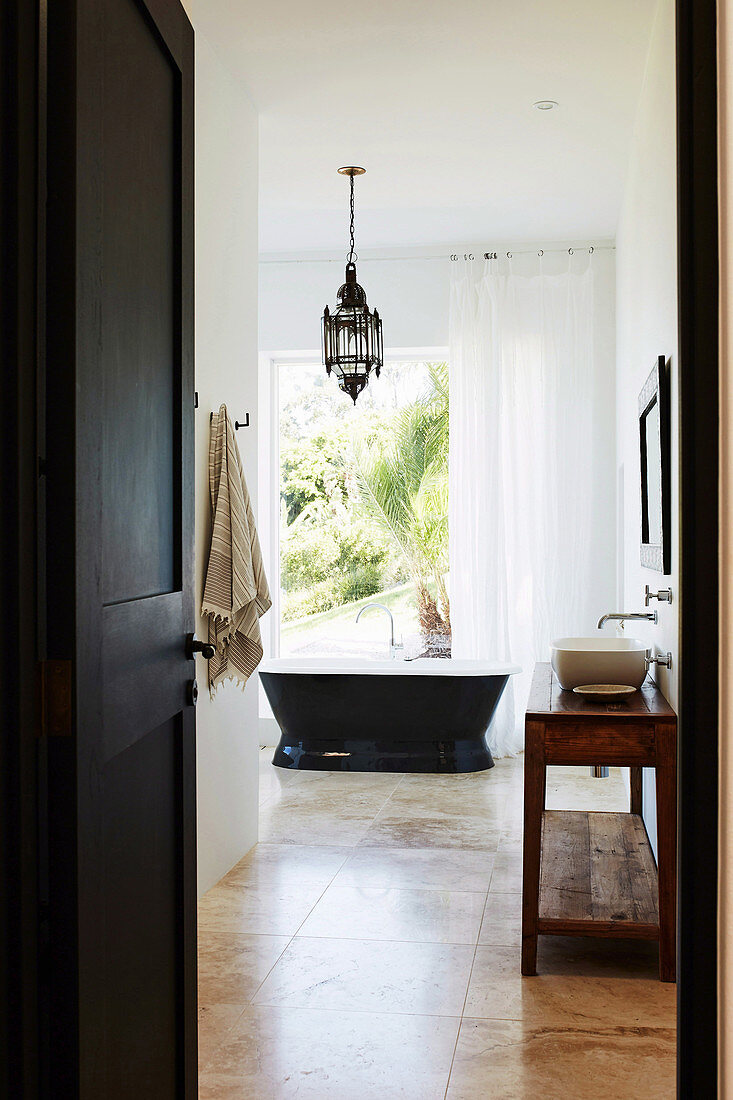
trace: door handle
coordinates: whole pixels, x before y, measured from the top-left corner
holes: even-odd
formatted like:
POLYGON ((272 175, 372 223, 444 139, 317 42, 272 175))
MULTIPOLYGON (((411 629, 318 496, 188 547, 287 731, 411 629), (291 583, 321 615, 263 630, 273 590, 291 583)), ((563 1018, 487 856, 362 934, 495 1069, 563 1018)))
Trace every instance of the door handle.
POLYGON ((186 636, 185 650, 187 659, 194 660, 195 653, 200 653, 205 659, 209 660, 215 655, 216 649, 211 643, 201 641, 196 638, 195 633, 188 633, 186 636))

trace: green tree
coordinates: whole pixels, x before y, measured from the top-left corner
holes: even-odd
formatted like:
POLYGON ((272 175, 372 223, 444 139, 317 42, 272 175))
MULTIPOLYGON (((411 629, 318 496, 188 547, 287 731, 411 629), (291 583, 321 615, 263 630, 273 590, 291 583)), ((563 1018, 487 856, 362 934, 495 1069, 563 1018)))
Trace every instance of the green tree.
POLYGON ((284 446, 281 453, 281 497, 285 510, 285 523, 289 527, 308 506, 317 502, 341 504, 346 500, 346 490, 344 476, 343 452, 347 446, 346 435, 339 426, 331 430, 325 429, 309 438, 291 442, 284 446))
POLYGON ((352 448, 352 477, 347 477, 347 484, 361 512, 389 536, 401 551, 416 586, 420 627, 427 640, 436 634, 450 634, 450 609, 445 577, 448 567, 448 473, 449 405, 448 368, 446 363, 429 364, 429 386, 411 405, 397 412, 391 420, 391 435, 371 433, 355 441, 352 448), (437 600, 431 595, 429 581, 435 584, 437 600))

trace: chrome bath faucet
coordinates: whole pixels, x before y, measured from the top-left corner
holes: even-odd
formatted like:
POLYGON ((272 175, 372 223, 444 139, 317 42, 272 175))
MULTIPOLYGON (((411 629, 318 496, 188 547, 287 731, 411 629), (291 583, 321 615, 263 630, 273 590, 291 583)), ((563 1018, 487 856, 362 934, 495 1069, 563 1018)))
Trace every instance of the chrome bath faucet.
POLYGON ((608 613, 603 615, 598 621, 597 628, 602 629, 606 622, 613 620, 621 622, 621 629, 623 629, 624 622, 628 620, 635 620, 650 621, 656 624, 658 621, 658 612, 655 610, 650 612, 628 613, 608 613))
POLYGON ((389 608, 382 604, 374 602, 370 602, 360 609, 356 617, 356 623, 358 623, 361 616, 364 612, 371 608, 376 608, 382 610, 389 616, 390 624, 390 631, 389 654, 390 659, 395 659, 397 650, 403 649, 404 647, 402 642, 396 644, 394 638, 394 621, 392 613, 389 608))

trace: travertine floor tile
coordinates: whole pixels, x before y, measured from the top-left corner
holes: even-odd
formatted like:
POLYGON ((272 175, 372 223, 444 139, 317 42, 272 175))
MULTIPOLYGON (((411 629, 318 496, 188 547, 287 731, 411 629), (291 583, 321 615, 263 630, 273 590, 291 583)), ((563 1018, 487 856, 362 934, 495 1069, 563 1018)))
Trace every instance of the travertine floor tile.
POLYGON ((462 1022, 446 1100, 609 1100, 673 1100, 675 1093, 675 1033, 673 1029, 624 1027, 611 1028, 532 1026, 504 1021, 474 1020, 465 1017, 462 1022))
POLYGON ((567 809, 628 812, 629 808, 629 798, 619 768, 611 768, 608 778, 595 778, 591 776, 589 768, 585 766, 568 766, 547 768, 547 791, 546 804, 548 809, 567 809))
POLYGON ((497 893, 521 893, 522 887, 522 870, 523 870, 521 849, 511 848, 502 848, 497 851, 490 883, 490 891, 497 893))
POLYGON ((468 850, 497 851, 500 834, 498 824, 481 815, 467 816, 457 810, 453 813, 432 812, 426 803, 425 808, 410 814, 404 812, 395 814, 388 806, 371 825, 359 845, 363 847, 434 848, 460 848, 468 850))
POLYGON ((254 1003, 304 1008, 319 1008, 453 1016, 461 1014, 474 951, 472 946, 309 938, 299 936, 293 940, 255 996, 254 1003))
POLYGON ((260 842, 222 879, 222 884, 237 885, 262 885, 271 884, 296 885, 303 884, 327 886, 343 865, 349 854, 348 849, 336 846, 277 844, 260 842))
POLYGON ((402 773, 379 772, 317 771, 298 771, 293 773, 299 786, 304 789, 311 787, 324 791, 329 789, 336 792, 381 791, 387 797, 402 783, 405 777, 402 773))
POLYGON ((284 807, 281 802, 265 804, 260 815, 260 840, 264 842, 286 844, 353 847, 363 839, 374 820, 376 811, 354 813, 346 803, 340 811, 336 805, 326 809, 315 800, 307 805, 290 804, 284 807))
POLYGON ((253 935, 227 932, 217 932, 207 929, 200 939, 198 958, 198 981, 199 999, 206 1004, 247 1004, 289 942, 288 936, 253 935))
MULTIPOLYGON (((675 987, 658 982, 656 945, 640 942, 540 936, 537 978, 520 976, 523 800, 523 758, 498 761, 494 770, 466 775, 292 772, 270 766, 271 752, 261 754, 261 843, 202 900, 200 911, 200 1093, 203 1100, 277 1100, 293 1096, 320 1100, 518 1100, 633 1100, 642 1081, 645 1099, 673 1098, 675 1067, 675 987), (447 1095, 446 1089, 459 1022, 465 1008, 447 1095)), ((548 775, 548 804, 566 808, 627 809, 627 795, 617 768, 609 780, 594 780, 584 768, 553 768, 548 775)))
POLYGON ((496 767, 487 771, 458 774, 429 774, 421 773, 405 774, 395 794, 401 797, 417 797, 421 795, 430 800, 436 797, 445 796, 461 799, 474 797, 486 799, 489 803, 494 798, 506 798, 511 791, 512 772, 496 767))
MULTIPOLYGON (((540 936, 538 942, 538 970, 550 974, 571 974, 589 977, 611 974, 621 977, 638 977, 658 978, 658 946, 653 942, 637 940, 607 939, 591 937, 574 937, 540 936)), ((669 985, 667 989, 674 990, 674 985, 669 985)))
POLYGON ((496 893, 491 891, 487 898, 478 942, 483 945, 517 947, 521 945, 521 895, 516 893, 496 893))
POLYGON ((513 852, 521 855, 523 848, 522 828, 514 825, 507 826, 505 822, 501 832, 497 852, 513 852))
POLYGON ((259 801, 261 805, 272 797, 281 793, 285 786, 293 782, 296 777, 297 773, 275 767, 271 764, 272 750, 265 750, 260 752, 259 785, 259 801))
POLYGON ((213 1053, 239 1018, 244 1010, 244 1004, 237 1005, 231 1004, 208 1004, 199 999, 198 1014, 199 1066, 200 1073, 208 1066, 213 1053))
POLYGON ((454 792, 436 792, 431 796, 425 791, 407 791, 401 786, 389 799, 381 810, 382 816, 409 818, 429 814, 454 820, 460 806, 460 817, 468 820, 479 819, 492 828, 498 828, 504 823, 507 800, 511 797, 506 788, 502 790, 492 790, 486 793, 472 791, 461 795, 454 792))
POLYGON ((333 886, 395 887, 486 892, 488 888, 495 855, 491 852, 454 849, 402 849, 357 847, 347 858, 333 882, 333 886))
POLYGON ((376 815, 388 802, 391 796, 389 791, 376 787, 364 787, 354 788, 345 784, 343 788, 324 786, 315 782, 302 783, 296 781, 283 789, 276 803, 267 804, 266 813, 276 810, 282 814, 315 812, 328 814, 341 813, 347 818, 358 816, 376 815))
POLYGON ((341 887, 333 885, 328 888, 301 927, 299 934, 303 936, 333 937, 378 940, 402 940, 439 943, 474 944, 478 937, 485 897, 484 893, 412 889, 386 889, 378 887, 341 887))
POLYGON ((585 1027, 590 1026, 671 1027, 675 1024, 676 992, 674 985, 662 983, 654 976, 641 976, 637 970, 627 976, 609 967, 605 973, 589 975, 579 966, 568 966, 563 973, 546 972, 540 959, 537 976, 521 977, 519 949, 496 946, 478 946, 466 1002, 465 1015, 479 1018, 513 1020, 539 1026, 585 1027))
POLYGON ((208 892, 199 902, 199 926, 200 930, 223 931, 292 936, 306 917, 324 890, 320 885, 296 885, 248 886, 218 885, 208 892))
POLYGON ((202 1076, 200 1090, 201 1100, 235 1097, 250 1100, 276 1100, 293 1097, 321 1100, 443 1100, 459 1023, 457 1018, 291 1009, 254 1006, 247 1009, 218 1050, 208 1072, 202 1076))

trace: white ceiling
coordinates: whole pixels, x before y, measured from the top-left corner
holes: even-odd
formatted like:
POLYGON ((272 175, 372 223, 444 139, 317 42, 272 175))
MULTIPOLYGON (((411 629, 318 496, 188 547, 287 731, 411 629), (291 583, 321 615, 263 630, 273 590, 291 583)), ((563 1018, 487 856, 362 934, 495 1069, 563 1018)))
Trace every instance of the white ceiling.
POLYGON ((199 26, 243 81, 260 114, 260 248, 263 253, 340 249, 347 246, 348 180, 335 172, 339 164, 363 164, 368 174, 357 181, 357 249, 474 243, 489 246, 492 241, 612 237, 615 233, 636 106, 642 82, 656 0, 375 0, 359 3, 328 0, 272 0, 256 5, 235 4, 230 0, 204 0, 196 5, 199 26), (559 108, 542 112, 531 106, 536 99, 556 99, 559 108))

